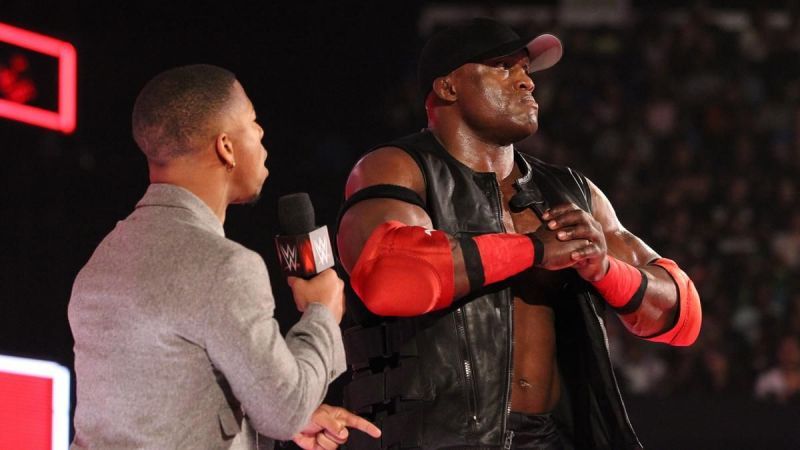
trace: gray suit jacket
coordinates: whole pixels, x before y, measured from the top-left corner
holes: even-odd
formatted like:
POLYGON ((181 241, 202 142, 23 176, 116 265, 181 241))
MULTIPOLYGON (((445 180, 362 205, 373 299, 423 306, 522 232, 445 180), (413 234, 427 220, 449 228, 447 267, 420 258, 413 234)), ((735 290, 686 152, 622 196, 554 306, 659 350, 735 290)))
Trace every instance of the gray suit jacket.
POLYGON ((69 306, 69 319, 74 339, 77 402, 73 448, 122 448, 185 449, 254 448, 253 432, 246 432, 247 421, 261 434, 285 441, 301 428, 323 399, 329 383, 346 369, 339 327, 327 308, 314 302, 284 339, 273 316, 274 301, 265 264, 259 255, 224 237, 222 224, 205 203, 185 189, 173 185, 153 184, 128 218, 118 223, 77 276, 69 306), (242 410, 248 417, 243 425, 242 410))

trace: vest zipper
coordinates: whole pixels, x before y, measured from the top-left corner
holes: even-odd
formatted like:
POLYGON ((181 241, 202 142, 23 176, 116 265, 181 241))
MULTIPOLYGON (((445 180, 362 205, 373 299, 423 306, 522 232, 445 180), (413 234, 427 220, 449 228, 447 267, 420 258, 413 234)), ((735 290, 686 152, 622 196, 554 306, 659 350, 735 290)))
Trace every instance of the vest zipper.
POLYGON ((474 366, 472 362, 471 353, 469 349, 469 342, 467 338, 466 325, 466 319, 462 307, 455 311, 456 326, 460 342, 465 379, 467 389, 468 405, 468 421, 473 430, 477 431, 478 427, 477 406, 477 392, 475 384, 473 370, 474 366))
POLYGON ((511 412, 511 388, 513 373, 513 349, 514 345, 513 334, 513 319, 514 303, 513 296, 509 295, 508 302, 508 313, 507 317, 508 323, 508 331, 507 340, 508 344, 506 353, 507 361, 507 380, 505 396, 505 408, 503 416, 501 431, 506 435, 506 440, 510 446, 510 441, 513 437, 513 431, 507 430, 507 422, 511 412))
MULTIPOLYGON (((507 375, 505 395, 505 408, 502 420, 502 426, 501 431, 505 437, 504 447, 506 443, 510 446, 513 435, 513 431, 507 430, 507 424, 508 418, 511 412, 511 389, 513 373, 513 367, 514 327, 513 323, 514 311, 514 303, 513 296, 508 295, 507 334, 507 340, 508 344, 506 348, 507 368, 507 375)), ((502 233, 508 232, 502 219, 502 198, 499 184, 495 178, 492 178, 493 185, 495 192, 496 208, 495 215, 502 233)))
POLYGON ((503 447, 504 450, 510 450, 512 447, 513 439, 514 435, 514 431, 510 430, 509 430, 505 432, 503 447))

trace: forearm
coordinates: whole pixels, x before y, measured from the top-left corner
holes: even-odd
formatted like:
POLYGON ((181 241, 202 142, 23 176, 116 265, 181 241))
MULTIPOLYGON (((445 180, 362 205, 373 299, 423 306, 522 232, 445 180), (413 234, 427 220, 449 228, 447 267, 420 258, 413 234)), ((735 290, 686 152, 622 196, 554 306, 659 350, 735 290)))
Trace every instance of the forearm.
POLYGON ((482 287, 513 275, 534 265, 537 256, 541 257, 541 242, 537 253, 536 239, 530 236, 513 234, 492 234, 456 239, 446 233, 417 226, 409 226, 397 221, 389 221, 376 228, 364 246, 352 273, 351 282, 354 289, 369 310, 378 315, 389 316, 413 316, 448 307, 454 300, 482 287))
POLYGON ((222 373, 248 415, 253 426, 259 433, 278 439, 290 439, 306 422, 325 394, 329 383, 345 369, 343 345, 338 325, 333 315, 323 305, 311 303, 297 324, 283 338, 278 324, 272 316, 274 304, 266 270, 258 254, 240 252, 235 255, 235 261, 222 266, 225 271, 213 286, 203 312, 203 320, 191 321, 199 327, 193 332, 197 341, 203 343, 214 367, 222 373))
POLYGON ((650 336, 662 333, 674 326, 678 308, 678 294, 676 284, 669 275, 660 267, 647 265, 638 267, 647 278, 647 287, 640 306, 630 313, 617 313, 620 318, 629 331, 638 336, 650 336))
POLYGON ((310 373, 322 381, 322 388, 316 399, 311 398, 310 403, 315 403, 314 408, 319 405, 325 396, 327 389, 327 384, 346 371, 345 353, 340 328, 336 320, 327 307, 319 303, 310 303, 299 322, 289 330, 286 336, 286 343, 289 350, 298 362, 302 362, 312 369, 310 373))
POLYGON ((594 184, 590 183, 594 208, 592 215, 570 211, 571 207, 556 207, 552 213, 553 217, 564 216, 557 219, 558 227, 573 225, 572 229, 566 228, 564 237, 571 239, 587 239, 597 242, 594 254, 601 257, 589 256, 587 268, 578 268, 579 274, 594 285, 598 292, 621 318, 626 327, 636 335, 648 340, 679 346, 690 345, 695 341, 699 333, 702 317, 699 295, 688 275, 669 259, 661 258, 646 244, 622 226, 607 198, 594 184), (602 278, 596 278, 600 268, 605 269, 607 262, 608 268, 602 278))
POLYGON ((253 333, 238 336, 239 349, 234 345, 211 345, 208 350, 214 364, 224 375, 256 431, 263 435, 282 440, 291 439, 307 422, 312 413, 324 398, 329 383, 344 370, 344 361, 341 339, 329 331, 328 324, 321 325, 318 316, 309 321, 307 311, 302 320, 289 332, 286 341, 281 337, 276 322, 270 331, 264 331, 265 326, 257 325, 252 329, 253 333))
POLYGON ((288 367, 278 383, 274 383, 274 391, 270 394, 276 401, 273 405, 267 406, 268 401, 264 398, 251 398, 250 408, 261 410, 258 420, 254 420, 256 428, 268 429, 271 436, 281 439, 288 439, 306 424, 314 410, 321 404, 327 392, 328 384, 346 370, 345 356, 339 327, 332 315, 324 305, 311 302, 299 322, 288 331, 285 341, 292 360, 285 360, 288 367))
POLYGON ((658 259, 649 264, 636 267, 609 256, 609 270, 603 279, 593 283, 599 292, 619 316, 627 328, 635 335, 653 341, 667 343, 671 345, 689 345, 695 341, 699 332, 702 315, 698 294, 691 280, 673 261, 664 258, 658 259))

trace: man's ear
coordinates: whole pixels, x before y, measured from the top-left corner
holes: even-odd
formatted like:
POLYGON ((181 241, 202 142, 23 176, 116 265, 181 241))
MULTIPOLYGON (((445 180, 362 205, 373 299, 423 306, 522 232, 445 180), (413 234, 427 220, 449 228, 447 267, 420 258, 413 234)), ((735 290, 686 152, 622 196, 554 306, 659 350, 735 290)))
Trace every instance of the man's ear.
POLYGON ((440 99, 449 102, 457 101, 457 93, 451 77, 448 75, 446 76, 436 78, 433 83, 432 92, 440 99))
POLYGON ((215 140, 215 151, 221 163, 227 167, 235 167, 234 148, 229 136, 225 133, 220 133, 215 140))

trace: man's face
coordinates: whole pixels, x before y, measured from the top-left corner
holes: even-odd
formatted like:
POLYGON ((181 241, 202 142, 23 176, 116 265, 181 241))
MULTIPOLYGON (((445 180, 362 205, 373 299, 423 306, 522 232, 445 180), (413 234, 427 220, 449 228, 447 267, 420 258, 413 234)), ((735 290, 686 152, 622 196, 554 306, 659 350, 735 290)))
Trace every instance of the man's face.
POLYGON ((526 51, 521 50, 513 54, 484 61, 480 63, 467 63, 451 73, 458 95, 457 102, 466 123, 482 135, 500 144, 509 144, 520 140, 536 132, 538 128, 538 105, 533 97, 534 83, 528 74, 530 62, 526 51))
POLYGON ((253 202, 258 199, 264 182, 268 175, 268 171, 265 165, 267 151, 262 144, 264 132, 262 127, 258 124, 253 106, 240 84, 236 81, 227 120, 228 127, 226 131, 233 146, 236 167, 233 172, 234 176, 233 183, 235 191, 235 197, 233 203, 244 203, 253 202))

